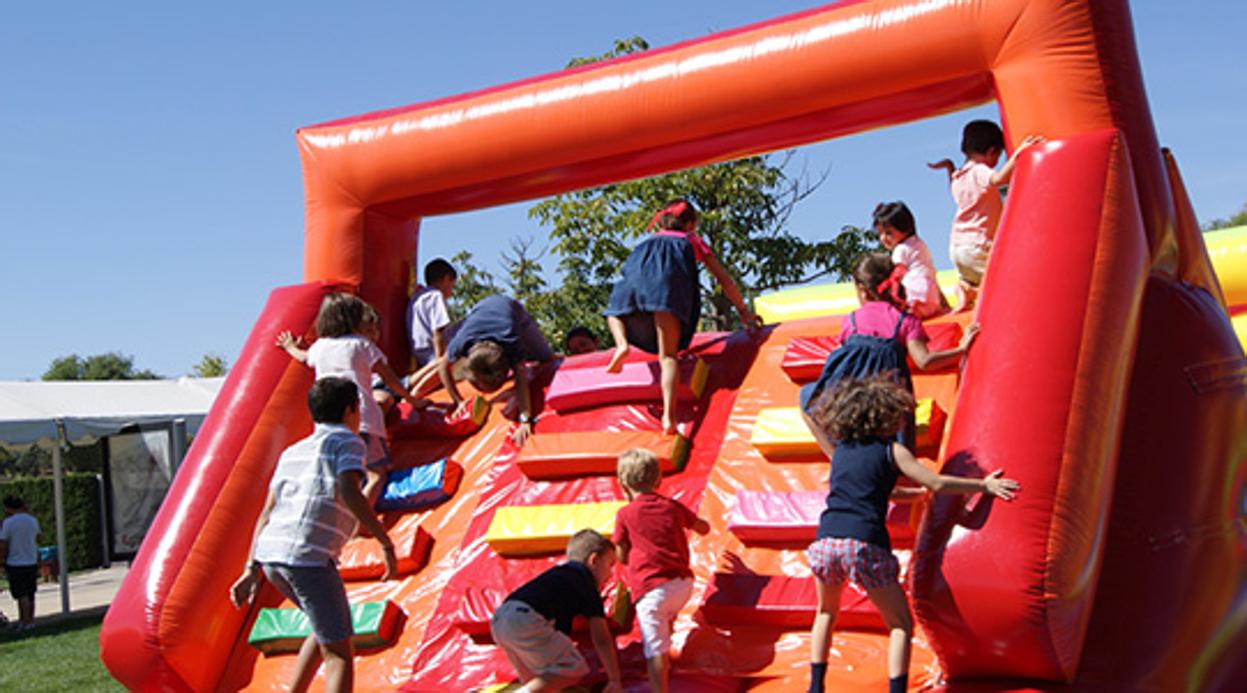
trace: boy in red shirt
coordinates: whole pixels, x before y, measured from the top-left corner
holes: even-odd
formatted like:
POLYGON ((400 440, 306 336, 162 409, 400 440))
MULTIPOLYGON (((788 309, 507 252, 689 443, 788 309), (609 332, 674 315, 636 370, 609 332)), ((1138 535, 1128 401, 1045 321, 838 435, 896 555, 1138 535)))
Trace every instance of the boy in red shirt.
POLYGON ((613 540, 616 545, 620 563, 626 566, 627 583, 633 595, 652 691, 664 693, 668 690, 669 655, 672 622, 690 598, 693 584, 686 530, 690 529, 702 536, 709 531, 709 524, 680 503, 655 493, 661 474, 657 457, 647 449, 632 449, 620 455, 617 461, 617 476, 630 502, 617 513, 613 540))

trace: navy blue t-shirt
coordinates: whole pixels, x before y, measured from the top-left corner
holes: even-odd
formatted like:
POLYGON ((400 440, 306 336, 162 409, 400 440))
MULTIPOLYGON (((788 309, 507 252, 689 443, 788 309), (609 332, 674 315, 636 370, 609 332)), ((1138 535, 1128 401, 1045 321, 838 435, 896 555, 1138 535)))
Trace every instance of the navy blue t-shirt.
POLYGON ((890 550, 890 542, 886 527, 886 517, 889 498, 900 474, 892 455, 893 440, 872 439, 867 441, 855 442, 837 441, 831 464, 830 479, 830 491, 827 497, 827 506, 820 516, 817 538, 852 538, 874 544, 890 550))
POLYGON ((604 617, 604 609, 594 576, 585 564, 575 561, 568 561, 546 571, 510 594, 505 601, 517 601, 528 605, 547 619, 554 621, 556 629, 565 633, 570 633, 572 620, 578 614, 587 618, 604 617))
POLYGON ((535 322, 519 302, 506 296, 495 294, 478 302, 460 324, 447 346, 447 353, 451 361, 463 357, 476 342, 486 340, 497 342, 514 365, 524 361, 546 361, 555 357, 552 350, 535 322))

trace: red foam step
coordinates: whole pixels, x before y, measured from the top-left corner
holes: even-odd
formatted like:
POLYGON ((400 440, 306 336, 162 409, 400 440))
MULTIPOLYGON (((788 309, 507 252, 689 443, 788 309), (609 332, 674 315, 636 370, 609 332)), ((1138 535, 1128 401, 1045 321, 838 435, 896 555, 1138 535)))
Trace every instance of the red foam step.
POLYGON ((456 416, 449 405, 433 404, 421 410, 413 409, 409 403, 402 402, 397 405, 398 420, 389 426, 388 431, 391 439, 424 438, 454 438, 465 437, 475 432, 484 424, 490 409, 488 402, 482 397, 473 397, 471 406, 467 407, 456 416))
POLYGON ((615 474, 618 455, 633 448, 643 448, 651 451, 658 457, 660 469, 666 474, 683 468, 688 452, 688 439, 678 435, 668 435, 653 431, 587 431, 578 432, 537 433, 528 438, 515 463, 526 476, 537 479, 562 478, 598 474, 615 474))
MULTIPOLYGON (((384 571, 384 553, 379 543, 371 537, 356 537, 345 544, 338 561, 339 573, 344 581, 373 580, 380 578, 384 571)), ((416 527, 407 541, 396 541, 398 575, 406 575, 418 572, 427 564, 432 549, 433 537, 421 527, 416 527)))
MULTIPOLYGON (((710 623, 722 627, 770 627, 784 629, 805 629, 812 626, 817 603, 815 578, 811 576, 800 578, 791 576, 730 573, 715 573, 700 609, 710 623)), ((842 591, 840 610, 836 620, 836 627, 869 630, 883 630, 884 626, 882 619, 864 591, 854 583, 846 583, 842 591)))

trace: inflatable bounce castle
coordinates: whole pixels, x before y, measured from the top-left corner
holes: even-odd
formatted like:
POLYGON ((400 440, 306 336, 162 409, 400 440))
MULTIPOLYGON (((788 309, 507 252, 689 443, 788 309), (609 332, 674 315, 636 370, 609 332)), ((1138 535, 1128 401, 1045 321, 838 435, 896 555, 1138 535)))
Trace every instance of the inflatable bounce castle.
MULTIPOLYGON (((305 283, 273 291, 104 621, 100 654, 114 676, 134 691, 274 690, 287 680, 303 625, 270 587, 252 609, 234 609, 228 599, 279 452, 311 430, 304 400, 312 374, 272 345, 279 330, 310 331, 320 300, 328 291, 357 291, 386 317, 382 346, 394 364, 408 361, 401 326, 422 219, 768 152, 996 101, 1010 144, 1037 132, 1049 139, 1020 158, 978 313, 984 329, 961 369, 918 376, 920 454, 934 466, 969 476, 1002 466, 1025 490, 1014 503, 985 506, 956 497, 893 508, 888 519, 918 623, 911 685, 960 690, 1247 690, 1247 362, 1229 316, 1247 309, 1243 232, 1222 233, 1235 277, 1219 284, 1173 157, 1158 145, 1140 74, 1126 0, 880 0, 844 2, 672 46, 463 95, 311 126, 297 132, 306 189, 305 283)), ((603 353, 566 358, 540 385, 544 398, 533 436, 521 450, 507 442, 509 391, 479 404, 470 425, 450 425, 408 413, 389 428, 398 468, 384 518, 399 547, 402 576, 382 583, 376 542, 356 540, 341 559, 357 630, 356 682, 361 690, 459 691, 499 686, 515 676, 489 637, 488 616, 508 592, 556 562, 568 533, 584 526, 609 531, 622 494, 613 475, 613 454, 635 445, 652 449, 664 462, 663 490, 711 520, 712 532, 692 540, 695 593, 676 623, 673 689, 682 691, 799 690, 805 686, 814 587, 801 550, 810 539, 828 468, 794 415, 798 386, 816 374, 842 319, 797 292, 759 302, 774 323, 758 334, 700 334, 685 357, 680 415, 688 436, 662 436, 654 416, 653 365, 639 354, 610 382, 603 353)), ((840 690, 879 690, 885 683, 886 632, 864 596, 845 593, 827 683, 840 690)), ((615 624, 630 690, 646 689, 637 631, 618 598, 615 624)), ((943 317, 929 325, 934 340, 956 340, 965 322, 943 317)))

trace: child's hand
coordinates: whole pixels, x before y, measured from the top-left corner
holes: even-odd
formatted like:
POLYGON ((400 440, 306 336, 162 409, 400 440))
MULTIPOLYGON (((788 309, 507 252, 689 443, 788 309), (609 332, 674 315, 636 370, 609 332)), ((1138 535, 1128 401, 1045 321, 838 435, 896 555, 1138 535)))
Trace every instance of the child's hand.
POLYGON ((952 160, 947 158, 936 162, 930 162, 926 164, 930 169, 937 170, 945 170, 950 175, 956 170, 956 166, 952 160))
POLYGON ((967 350, 973 342, 981 330, 981 325, 976 322, 967 326, 960 341, 959 348, 963 351, 967 350))
POLYGON ((762 327, 765 324, 761 317, 757 315, 752 311, 746 308, 740 312, 740 318, 746 330, 752 332, 762 327))
POLYGON ((990 473, 983 481, 985 493, 1007 501, 1012 500, 1016 494, 1020 489, 1020 485, 1017 481, 1012 479, 1002 478, 1003 471, 999 469, 990 473))
POLYGON ((529 423, 520 423, 511 435, 511 439, 516 447, 522 447, 524 443, 531 434, 532 432, 532 425, 529 423))
POLYGON ((276 341, 276 345, 280 348, 287 350, 298 347, 299 343, 299 339, 293 336, 293 335, 288 329, 278 334, 276 341))
POLYGON ((239 579, 232 585, 230 595, 231 601, 236 608, 241 607, 251 601, 255 594, 258 583, 257 569, 249 566, 239 579))
POLYGON ((1045 138, 1039 135, 1029 135, 1020 143, 1015 151, 1014 156, 1029 147, 1044 142, 1045 138))

